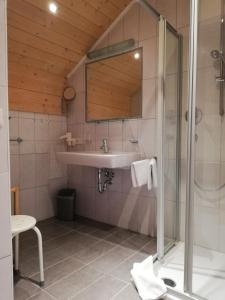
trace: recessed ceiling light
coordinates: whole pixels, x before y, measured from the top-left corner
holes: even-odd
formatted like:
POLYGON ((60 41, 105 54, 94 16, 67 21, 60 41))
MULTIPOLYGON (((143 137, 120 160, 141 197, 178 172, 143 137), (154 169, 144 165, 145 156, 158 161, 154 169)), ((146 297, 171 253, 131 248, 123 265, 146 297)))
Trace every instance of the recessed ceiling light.
POLYGON ((134 55, 134 57, 136 60, 140 58, 140 53, 139 52, 135 52, 134 55))
POLYGON ((49 3, 49 6, 48 6, 51 13, 56 14, 57 12, 58 6, 53 2, 49 3))

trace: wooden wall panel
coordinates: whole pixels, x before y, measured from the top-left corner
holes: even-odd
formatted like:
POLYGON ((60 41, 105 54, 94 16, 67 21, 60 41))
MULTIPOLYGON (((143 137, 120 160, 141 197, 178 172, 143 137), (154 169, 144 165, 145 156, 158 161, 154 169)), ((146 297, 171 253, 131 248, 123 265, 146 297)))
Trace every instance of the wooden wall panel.
POLYGON ((66 83, 65 77, 70 71, 80 60, 112 22, 130 2, 130 0, 122 0, 118 1, 110 0, 95 0, 91 1, 85 0, 58 0, 54 1, 58 6, 58 11, 56 15, 52 15, 48 9, 49 0, 8 0, 8 48, 9 70, 9 101, 10 109, 23 111, 53 114, 61 114, 61 106, 60 99, 66 83))

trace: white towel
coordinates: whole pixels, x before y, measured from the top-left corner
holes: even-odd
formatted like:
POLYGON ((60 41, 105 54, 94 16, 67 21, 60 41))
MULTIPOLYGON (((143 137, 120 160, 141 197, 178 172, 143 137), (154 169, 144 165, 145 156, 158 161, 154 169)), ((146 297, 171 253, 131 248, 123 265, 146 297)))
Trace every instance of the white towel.
POLYGON ((151 190, 153 186, 155 189, 158 185, 157 174, 157 167, 156 160, 157 159, 153 158, 152 159, 151 158, 149 163, 150 167, 150 170, 148 174, 148 180, 147 184, 148 186, 148 190, 151 190))
POLYGON ((141 299, 146 300, 154 300, 159 299, 164 296, 167 292, 167 290, 166 286, 163 281, 163 280, 155 276, 153 268, 153 258, 154 257, 150 256, 142 262, 140 263, 134 263, 133 268, 131 272, 132 277, 137 289, 141 299))
POLYGON ((149 159, 145 159, 145 160, 136 161, 131 164, 131 174, 133 187, 139 187, 144 185, 148 183, 148 179, 150 171, 150 161, 149 159))
POLYGON ((131 165, 131 173, 132 183, 133 187, 139 187, 144 185, 147 184, 148 190, 151 190, 153 185, 153 187, 157 187, 158 183, 157 182, 157 169, 156 160, 157 159, 153 158, 151 159, 147 159, 134 162, 131 165))

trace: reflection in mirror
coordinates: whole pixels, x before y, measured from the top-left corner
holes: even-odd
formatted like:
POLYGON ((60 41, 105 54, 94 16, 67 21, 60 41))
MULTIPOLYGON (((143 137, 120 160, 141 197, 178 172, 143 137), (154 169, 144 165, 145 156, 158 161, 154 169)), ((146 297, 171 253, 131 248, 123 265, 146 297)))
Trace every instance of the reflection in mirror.
POLYGON ((119 119, 136 118, 141 117, 142 113, 142 49, 140 48, 128 52, 86 64, 86 121, 95 121, 115 119, 119 119))

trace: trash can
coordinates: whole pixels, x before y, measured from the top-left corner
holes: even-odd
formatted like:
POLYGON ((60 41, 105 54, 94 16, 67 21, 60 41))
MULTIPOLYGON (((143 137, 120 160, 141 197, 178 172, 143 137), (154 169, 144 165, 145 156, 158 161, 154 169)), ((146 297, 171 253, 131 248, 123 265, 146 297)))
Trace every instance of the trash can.
POLYGON ((57 217, 61 220, 66 221, 70 221, 74 220, 75 216, 75 206, 76 194, 76 190, 67 188, 68 189, 61 189, 58 193, 56 198, 57 202, 57 217))

